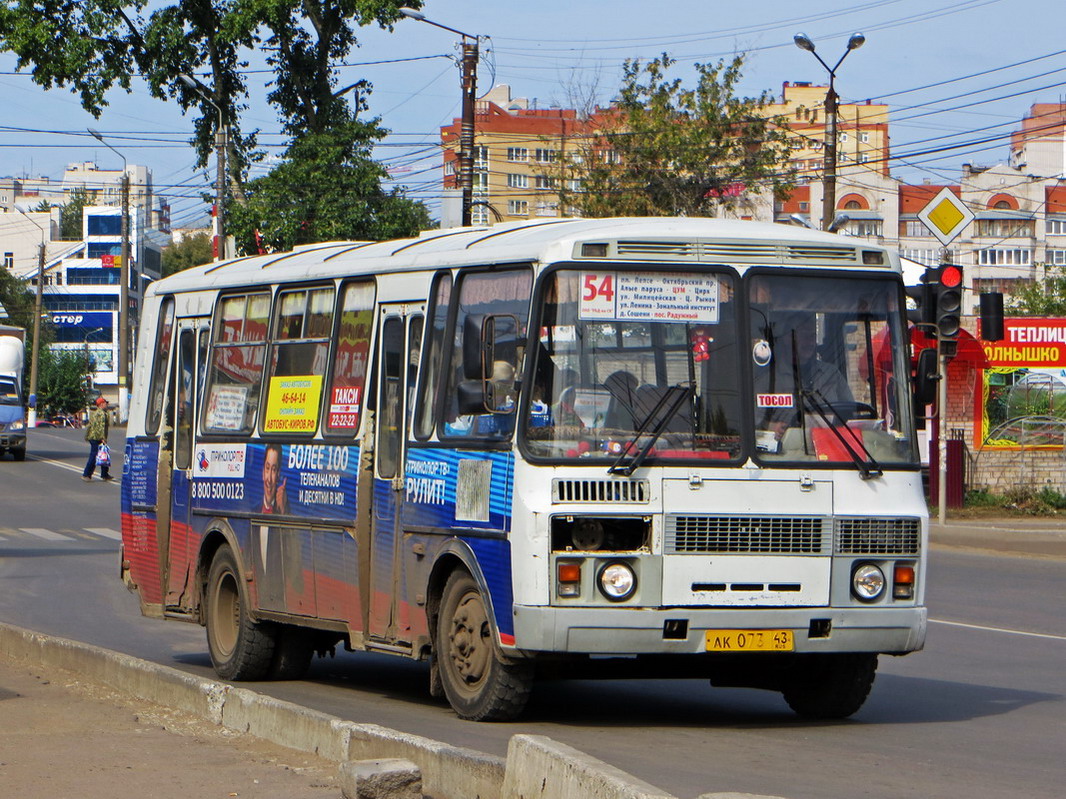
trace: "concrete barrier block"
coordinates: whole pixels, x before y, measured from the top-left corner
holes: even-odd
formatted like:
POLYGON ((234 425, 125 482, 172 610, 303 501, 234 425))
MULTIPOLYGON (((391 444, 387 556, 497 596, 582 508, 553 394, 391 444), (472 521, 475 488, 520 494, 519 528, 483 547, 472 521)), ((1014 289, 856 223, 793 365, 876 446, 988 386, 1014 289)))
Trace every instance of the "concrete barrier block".
POLYGON ((316 754, 338 763, 348 758, 343 744, 348 736, 344 724, 334 724, 335 717, 293 703, 256 693, 248 689, 230 688, 222 708, 222 726, 235 731, 250 734, 292 749, 316 754))
POLYGON ((380 758, 397 758, 409 760, 419 766, 422 776, 423 790, 427 795, 444 799, 499 799, 504 779, 504 760, 478 751, 449 745, 430 739, 393 730, 372 724, 351 724, 348 757, 352 761, 380 758))
POLYGON ((510 740, 506 765, 506 772, 501 799, 556 799, 560 797, 581 797, 585 799, 677 799, 663 791, 593 757, 544 736, 528 735, 515 735, 510 740))
POLYGON ((340 778, 342 794, 345 799, 423 799, 421 774, 417 765, 410 761, 396 758, 357 761, 348 761, 340 766, 340 778))

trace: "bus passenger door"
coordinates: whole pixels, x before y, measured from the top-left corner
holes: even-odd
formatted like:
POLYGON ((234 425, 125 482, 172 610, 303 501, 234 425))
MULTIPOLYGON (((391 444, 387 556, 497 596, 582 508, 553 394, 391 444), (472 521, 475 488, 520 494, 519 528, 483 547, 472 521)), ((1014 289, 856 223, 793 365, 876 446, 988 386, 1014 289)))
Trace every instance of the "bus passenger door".
POLYGON ((368 638, 379 642, 409 643, 410 639, 401 559, 402 531, 400 526, 404 481, 405 442, 410 410, 409 398, 415 387, 416 370, 420 355, 423 318, 408 305, 382 307, 379 317, 380 329, 377 365, 377 401, 373 514, 370 550, 370 566, 368 638))
POLYGON ((160 558, 166 558, 165 579, 165 605, 170 608, 187 603, 193 569, 190 564, 195 558, 195 546, 192 540, 191 497, 195 423, 207 351, 208 328, 197 320, 179 320, 172 378, 169 388, 167 415, 167 431, 161 442, 161 449, 167 456, 161 459, 172 463, 169 475, 170 516, 166 544, 160 542, 160 558))

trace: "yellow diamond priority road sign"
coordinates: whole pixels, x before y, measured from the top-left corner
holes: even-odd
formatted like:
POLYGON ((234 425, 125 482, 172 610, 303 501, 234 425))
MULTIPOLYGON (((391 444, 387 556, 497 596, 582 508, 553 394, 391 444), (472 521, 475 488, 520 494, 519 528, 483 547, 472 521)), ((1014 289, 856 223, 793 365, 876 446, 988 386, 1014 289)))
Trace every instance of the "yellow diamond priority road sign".
POLYGON ((945 247, 962 232, 964 228, 972 222, 975 216, 949 188, 945 187, 917 214, 919 219, 945 247))

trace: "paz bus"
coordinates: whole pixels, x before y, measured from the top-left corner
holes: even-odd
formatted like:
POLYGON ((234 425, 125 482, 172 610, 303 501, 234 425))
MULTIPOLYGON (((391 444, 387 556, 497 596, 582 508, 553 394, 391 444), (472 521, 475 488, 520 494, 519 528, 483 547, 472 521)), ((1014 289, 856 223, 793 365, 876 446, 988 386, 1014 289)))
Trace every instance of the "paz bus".
POLYGON ((223 680, 297 679, 314 659, 343 648, 428 660, 428 689, 468 720, 508 719, 520 713, 536 677, 701 677, 713 685, 773 689, 801 716, 839 719, 858 711, 872 687, 879 655, 903 655, 923 648, 927 619, 924 597, 928 527, 914 426, 904 292, 898 254, 865 241, 788 226, 708 219, 636 218, 545 222, 435 231, 399 241, 330 243, 204 265, 151 284, 141 317, 122 482, 122 579, 139 597, 143 614, 203 624, 213 666, 223 680))

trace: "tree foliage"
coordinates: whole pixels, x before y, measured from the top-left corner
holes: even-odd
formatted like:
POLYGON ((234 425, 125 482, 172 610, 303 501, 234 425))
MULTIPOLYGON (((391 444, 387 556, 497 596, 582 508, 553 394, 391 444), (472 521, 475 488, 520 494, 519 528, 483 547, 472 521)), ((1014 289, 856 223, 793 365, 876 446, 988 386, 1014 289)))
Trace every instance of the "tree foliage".
POLYGON ((626 61, 619 100, 610 109, 598 112, 590 121, 591 132, 580 140, 574 151, 563 155, 560 171, 561 201, 586 216, 649 215, 715 216, 724 208, 734 208, 754 194, 768 193, 782 199, 793 186, 787 170, 787 124, 764 111, 773 98, 766 91, 754 99, 736 95, 742 74, 743 56, 713 64, 696 64, 696 85, 687 88, 682 79, 667 77, 675 62, 666 54, 649 62, 626 61))
POLYGON ((1066 316, 1066 266, 1049 266, 1045 268, 1044 278, 1027 283, 1012 293, 1007 302, 1009 312, 1016 315, 1049 317, 1066 316))
MULTIPOLYGON (((264 54, 275 75, 268 99, 277 112, 284 131, 292 138, 285 159, 298 172, 318 178, 327 158, 339 152, 334 142, 342 135, 359 137, 334 165, 340 174, 364 178, 376 171, 370 165, 353 171, 346 168, 358 160, 370 158, 368 146, 385 135, 377 120, 358 121, 371 85, 360 79, 340 87, 337 67, 357 44, 356 29, 374 24, 387 28, 400 17, 399 6, 420 7, 419 0, 186 0, 149 3, 143 0, 10 0, 0 6, 0 50, 17 54, 19 69, 31 69, 35 81, 44 87, 67 86, 79 94, 84 109, 99 115, 112 88, 130 90, 133 75, 141 75, 156 98, 175 100, 183 110, 199 109, 194 138, 199 168, 207 165, 219 123, 229 127, 228 177, 231 208, 243 202, 249 165, 261 157, 254 132, 243 132, 240 118, 248 103, 248 86, 243 72, 252 54, 264 54), (200 85, 189 86, 177 76, 192 75, 200 85)), ((382 174, 378 168, 376 181, 350 186, 349 191, 361 190, 368 206, 377 202, 382 174)), ((321 227, 311 218, 302 220, 306 230, 321 227)), ((246 241, 247 230, 232 230, 246 241)), ((379 226, 375 220, 363 226, 372 229, 379 226)), ((238 223, 248 215, 237 212, 238 223)))
POLYGON ((83 208, 91 202, 86 190, 81 187, 76 187, 70 193, 68 202, 61 207, 60 216, 60 238, 64 240, 81 240, 83 236, 83 208))
POLYGON ((163 278, 189 268, 210 262, 213 257, 212 238, 209 233, 203 232, 189 235, 165 248, 162 253, 162 272, 163 278))
POLYGON ((87 355, 82 351, 42 347, 39 354, 39 360, 37 394, 37 407, 40 418, 48 419, 60 414, 73 414, 82 411, 88 403, 89 391, 85 377, 92 372, 92 366, 87 361, 87 355))
POLYGON ((35 306, 35 295, 25 282, 18 278, 6 269, 0 268, 0 302, 7 311, 8 317, 3 323, 32 330, 33 318, 35 306))

